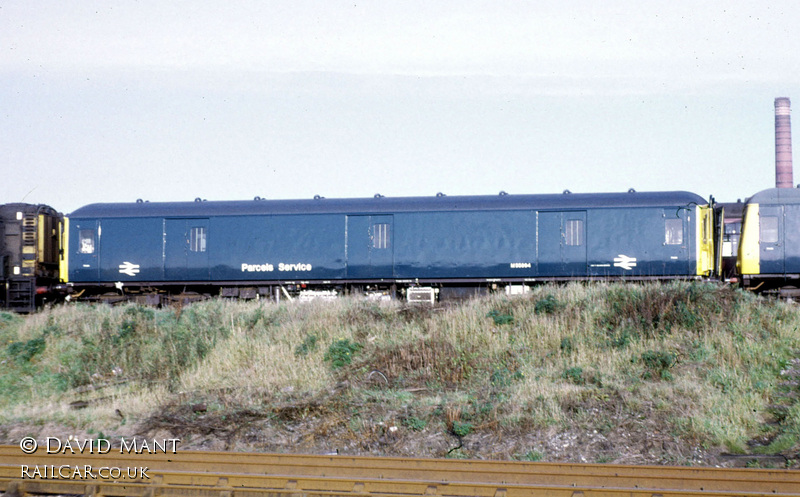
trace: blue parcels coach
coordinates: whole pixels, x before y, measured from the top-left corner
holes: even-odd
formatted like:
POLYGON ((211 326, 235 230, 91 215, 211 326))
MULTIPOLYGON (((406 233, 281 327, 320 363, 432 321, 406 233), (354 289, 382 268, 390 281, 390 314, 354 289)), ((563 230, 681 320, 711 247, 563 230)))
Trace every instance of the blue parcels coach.
POLYGON ((713 207, 700 196, 686 192, 631 192, 621 193, 471 196, 447 196, 395 198, 336 199, 168 202, 93 204, 81 208, 66 217, 62 275, 78 295, 137 296, 151 302, 181 296, 291 297, 316 292, 331 295, 355 291, 378 295, 403 293, 414 299, 433 299, 437 293, 468 294, 501 288, 514 293, 535 282, 596 279, 659 279, 704 277, 715 271, 713 207))

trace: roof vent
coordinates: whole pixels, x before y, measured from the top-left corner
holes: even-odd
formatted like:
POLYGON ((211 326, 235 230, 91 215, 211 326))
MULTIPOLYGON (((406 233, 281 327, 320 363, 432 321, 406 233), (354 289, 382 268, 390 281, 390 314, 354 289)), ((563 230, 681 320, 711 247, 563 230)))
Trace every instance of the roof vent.
POLYGON ((565 194, 569 194, 573 193, 568 189, 566 189, 561 193, 565 194))

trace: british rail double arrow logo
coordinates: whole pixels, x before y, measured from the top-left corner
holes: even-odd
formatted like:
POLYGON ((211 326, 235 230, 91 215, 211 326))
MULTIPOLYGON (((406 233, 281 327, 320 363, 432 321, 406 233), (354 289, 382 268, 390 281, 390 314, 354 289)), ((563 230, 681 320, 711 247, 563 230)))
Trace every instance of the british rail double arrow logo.
POLYGON ((119 265, 119 272, 130 276, 134 276, 140 272, 140 265, 131 263, 131 262, 126 261, 119 265))
POLYGON ((620 267, 626 270, 630 270, 637 265, 637 259, 621 254, 614 258, 614 267, 620 267))

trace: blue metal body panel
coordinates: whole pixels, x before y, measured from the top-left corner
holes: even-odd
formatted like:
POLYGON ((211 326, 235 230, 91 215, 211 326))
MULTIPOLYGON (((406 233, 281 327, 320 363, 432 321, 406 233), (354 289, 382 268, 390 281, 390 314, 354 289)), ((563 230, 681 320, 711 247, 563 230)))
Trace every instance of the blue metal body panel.
POLYGON ((759 212, 759 218, 762 223, 766 221, 766 218, 772 218, 774 223, 772 227, 775 231, 774 240, 767 240, 762 238, 759 242, 760 270, 762 274, 776 274, 781 275, 786 272, 785 261, 785 252, 786 244, 785 236, 786 232, 785 227, 785 205, 760 205, 759 212))
POLYGON ((98 220, 100 231, 98 246, 98 262, 97 266, 100 281, 157 281, 163 278, 163 241, 162 233, 164 224, 162 219, 150 218, 132 218, 130 219, 120 219, 98 220), (120 266, 126 263, 139 265, 138 272, 130 271, 131 275, 121 272, 120 266))
POLYGON ((396 277, 403 279, 412 278, 495 278, 532 276, 531 270, 511 270, 511 263, 536 263, 535 211, 518 211, 423 212, 398 214, 394 216, 396 237, 395 262, 396 277))
POLYGON ((326 214, 327 215, 252 216, 217 217, 211 218, 208 241, 212 281, 312 280, 344 279, 345 275, 345 216, 326 214))
POLYGON ((759 218, 770 217, 777 217, 777 233, 772 240, 759 240, 760 275, 773 275, 778 276, 800 274, 800 188, 772 188, 757 193, 747 200, 747 204, 759 204, 759 218))
POLYGON ((686 192, 655 192, 645 193, 476 196, 225 202, 94 204, 75 211, 70 216, 70 280, 74 282, 234 282, 459 279, 477 280, 641 276, 693 276, 696 265, 694 206, 706 204, 702 197, 686 192), (80 253, 79 231, 96 229, 96 250, 92 253, 80 253), (665 242, 665 219, 677 219, 682 231, 679 244, 665 242))
POLYGON ((690 211, 675 207, 665 208, 657 206, 650 208, 593 210, 588 212, 588 226, 587 241, 589 258, 588 265, 589 276, 635 276, 640 277, 693 275, 696 267, 696 248, 695 219, 691 216, 690 211), (682 243, 667 245, 665 239, 665 222, 669 218, 680 219, 683 233, 682 243), (625 267, 626 258, 637 260, 628 262, 629 269, 625 267))
POLYGON ((784 255, 785 259, 785 265, 784 269, 787 273, 800 274, 800 204, 787 204, 785 207, 785 219, 784 223, 785 243, 784 255))

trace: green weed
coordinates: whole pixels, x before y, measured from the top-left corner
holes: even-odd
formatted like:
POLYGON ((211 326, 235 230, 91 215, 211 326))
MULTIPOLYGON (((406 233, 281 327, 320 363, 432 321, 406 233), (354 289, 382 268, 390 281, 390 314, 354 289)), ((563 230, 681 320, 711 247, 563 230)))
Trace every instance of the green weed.
POLYGON ((424 420, 413 416, 402 419, 402 425, 413 431, 421 431, 425 429, 428 423, 424 420))
POLYGON ((360 344, 347 339, 341 339, 334 342, 330 345, 323 358, 326 361, 330 363, 333 369, 338 369, 343 367, 352 363, 353 355, 364 347, 360 344))
POLYGON ((310 353, 315 351, 317 348, 318 335, 314 334, 310 334, 305 337, 302 343, 295 348, 294 352, 295 356, 306 356, 310 353))
POLYGON ((492 310, 486 314, 486 317, 491 317, 496 325, 506 325, 514 323, 514 318, 512 315, 503 313, 497 310, 492 310))
POLYGON ((537 300, 534 306, 534 310, 535 314, 552 314, 556 312, 562 308, 562 305, 553 294, 549 294, 541 299, 537 300))
POLYGON ((646 367, 645 378, 658 378, 666 380, 672 380, 673 378, 669 370, 677 363, 677 356, 673 353, 661 351, 648 350, 641 354, 641 360, 646 367))

